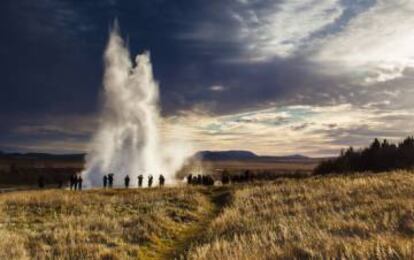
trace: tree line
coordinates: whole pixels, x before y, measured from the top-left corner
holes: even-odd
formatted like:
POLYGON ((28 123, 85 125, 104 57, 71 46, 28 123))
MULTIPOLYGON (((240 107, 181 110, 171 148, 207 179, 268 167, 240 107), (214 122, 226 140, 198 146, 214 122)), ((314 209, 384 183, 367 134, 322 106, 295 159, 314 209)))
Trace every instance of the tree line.
POLYGON ((342 150, 339 157, 321 162, 314 170, 315 174, 345 173, 352 172, 362 172, 366 171, 377 172, 394 170, 399 169, 410 169, 414 168, 414 137, 408 137, 398 144, 394 144, 385 139, 381 142, 379 139, 375 138, 373 142, 366 148, 356 150, 352 146, 345 150, 342 150))

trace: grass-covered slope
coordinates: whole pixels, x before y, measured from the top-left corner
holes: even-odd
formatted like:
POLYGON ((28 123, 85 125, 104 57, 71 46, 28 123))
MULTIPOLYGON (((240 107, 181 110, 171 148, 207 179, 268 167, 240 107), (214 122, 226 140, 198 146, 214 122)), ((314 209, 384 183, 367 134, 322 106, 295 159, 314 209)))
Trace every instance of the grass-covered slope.
POLYGON ((242 187, 235 192, 233 203, 222 212, 211 224, 206 233, 204 242, 200 242, 191 249, 190 257, 194 259, 332 259, 414 259, 414 174, 405 172, 399 172, 366 176, 362 175, 315 178, 303 180, 283 180, 276 183, 242 187))

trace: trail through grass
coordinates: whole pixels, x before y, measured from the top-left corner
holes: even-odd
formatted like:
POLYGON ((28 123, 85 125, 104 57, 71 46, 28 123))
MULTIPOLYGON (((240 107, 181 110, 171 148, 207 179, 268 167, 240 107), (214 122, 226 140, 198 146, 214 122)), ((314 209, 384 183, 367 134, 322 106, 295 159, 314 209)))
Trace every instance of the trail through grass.
POLYGON ((165 251, 164 254, 160 255, 160 258, 167 259, 185 259, 188 252, 191 246, 197 242, 202 240, 204 234, 212 221, 221 213, 225 206, 229 204, 231 200, 232 196, 230 188, 226 187, 215 187, 202 190, 201 192, 208 199, 208 203, 205 204, 205 213, 203 217, 201 217, 197 223, 191 223, 182 231, 180 235, 176 240, 171 246, 170 249, 165 251))

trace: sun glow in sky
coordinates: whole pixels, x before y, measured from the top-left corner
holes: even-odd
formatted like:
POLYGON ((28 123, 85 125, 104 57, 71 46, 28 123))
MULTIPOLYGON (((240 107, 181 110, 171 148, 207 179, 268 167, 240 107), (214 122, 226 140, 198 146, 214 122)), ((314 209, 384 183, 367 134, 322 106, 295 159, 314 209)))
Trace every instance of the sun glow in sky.
POLYGON ((414 102, 414 0, 301 0, 149 1, 93 1, 47 0, 35 1, 23 0, 0 2, 1 21, 0 30, 4 36, 0 41, 0 68, 3 74, 0 101, 0 117, 2 121, 0 140, 0 150, 17 151, 56 152, 60 153, 85 151, 87 143, 97 124, 102 80, 102 54, 108 34, 108 26, 117 16, 133 53, 150 50, 155 73, 160 85, 163 120, 162 129, 166 138, 184 137, 192 143, 195 150, 215 150, 246 149, 262 154, 287 154, 300 153, 313 156, 333 155, 346 146, 364 146, 375 137, 397 140, 414 132, 414 102))

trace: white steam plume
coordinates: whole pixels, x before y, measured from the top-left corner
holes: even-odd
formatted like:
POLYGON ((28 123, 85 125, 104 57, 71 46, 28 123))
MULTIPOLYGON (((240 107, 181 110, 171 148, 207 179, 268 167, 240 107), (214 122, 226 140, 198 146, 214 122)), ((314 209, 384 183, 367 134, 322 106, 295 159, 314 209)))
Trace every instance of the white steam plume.
MULTIPOLYGON (((144 177, 154 175, 154 184, 158 184, 158 175, 163 174, 168 182, 173 182, 175 173, 182 166, 189 151, 179 143, 170 141, 163 145, 159 133, 161 120, 158 106, 159 98, 159 90, 157 82, 153 78, 152 66, 150 60, 150 56, 148 52, 136 56, 134 64, 130 59, 130 54, 119 33, 119 27, 115 25, 110 35, 104 57, 105 63, 105 71, 103 83, 104 87, 104 106, 99 127, 95 134, 86 159, 86 168, 83 174, 89 187, 100 186, 104 175, 115 172, 115 184, 120 185, 127 173, 131 179, 131 184, 136 185, 138 175, 143 173, 144 177)), ((143 184, 147 184, 146 178, 143 184)))

